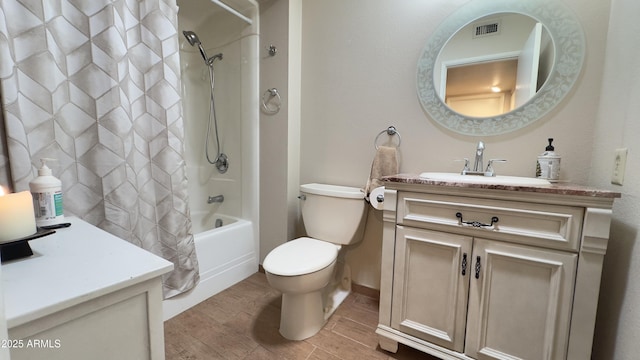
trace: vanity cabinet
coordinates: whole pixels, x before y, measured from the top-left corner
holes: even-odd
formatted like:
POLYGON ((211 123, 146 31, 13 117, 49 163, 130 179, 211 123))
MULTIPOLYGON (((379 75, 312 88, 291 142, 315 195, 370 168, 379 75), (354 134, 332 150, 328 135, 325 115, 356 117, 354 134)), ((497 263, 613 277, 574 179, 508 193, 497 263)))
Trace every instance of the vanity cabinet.
POLYGON ((385 185, 380 319, 377 331, 381 348, 395 353, 400 342, 444 359, 586 359, 590 357, 602 262, 608 237, 612 201, 620 194, 599 191, 576 195, 562 187, 552 196, 538 188, 496 189, 491 186, 477 187, 427 181, 423 183, 390 182, 385 185))

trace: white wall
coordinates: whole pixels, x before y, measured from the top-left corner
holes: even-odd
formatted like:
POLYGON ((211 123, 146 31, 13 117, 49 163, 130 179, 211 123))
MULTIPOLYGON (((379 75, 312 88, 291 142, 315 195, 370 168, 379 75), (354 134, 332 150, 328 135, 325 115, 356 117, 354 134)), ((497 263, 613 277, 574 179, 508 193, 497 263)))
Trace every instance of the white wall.
MULTIPOLYGON (((463 0, 399 1, 373 0, 335 0, 307 1, 302 2, 302 96, 300 182, 322 182, 355 186, 365 186, 374 152, 373 141, 377 134, 391 125, 395 125, 402 136, 401 157, 401 172, 416 173, 424 171, 460 171, 462 164, 453 160, 473 156, 476 143, 480 138, 458 135, 436 125, 423 111, 417 98, 415 84, 417 60, 427 39, 444 19, 467 1, 463 0)), ((486 145, 485 158, 506 158, 509 162, 495 166, 498 173, 505 175, 534 176, 536 156, 544 150, 549 136, 555 138, 556 150, 563 156, 561 178, 582 184, 587 182, 591 161, 594 129, 600 93, 603 62, 610 1, 600 0, 585 6, 581 0, 564 0, 583 24, 587 43, 587 52, 584 68, 575 88, 552 114, 526 128, 509 134, 482 138, 486 145)), ((355 282, 370 287, 379 288, 379 252, 381 242, 380 219, 376 215, 369 217, 370 221, 363 243, 348 253, 347 260, 353 268, 355 282)))
POLYGON ((638 359, 640 352, 640 276, 640 233, 640 143, 637 138, 640 133, 640 60, 640 44, 638 37, 640 25, 636 18, 640 12, 640 3, 636 0, 612 0, 611 14, 606 51, 606 62, 593 143, 592 165, 589 180, 592 185, 621 192, 623 197, 615 202, 614 219, 611 230, 611 239, 605 259, 594 346, 594 359, 638 359), (629 148, 624 186, 610 185, 615 148, 629 148))
POLYGON ((299 167, 300 81, 299 76, 300 60, 300 0, 262 0, 260 4, 261 43, 260 48, 260 97, 268 89, 275 88, 279 91, 282 101, 280 111, 276 114, 267 114, 261 111, 260 120, 260 262, 275 247, 296 236, 299 221, 298 208, 299 167), (277 50, 276 56, 270 56, 267 50, 270 45, 274 45, 277 50))

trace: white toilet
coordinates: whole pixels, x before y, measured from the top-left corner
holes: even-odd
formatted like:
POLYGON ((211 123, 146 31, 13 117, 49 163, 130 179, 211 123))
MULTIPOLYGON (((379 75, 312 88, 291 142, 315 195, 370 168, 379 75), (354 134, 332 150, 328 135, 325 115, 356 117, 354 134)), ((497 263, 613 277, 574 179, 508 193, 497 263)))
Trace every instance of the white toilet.
POLYGON ((366 210, 363 191, 359 188, 321 184, 301 184, 301 211, 307 234, 311 237, 303 237, 289 241, 275 248, 264 258, 263 265, 267 279, 271 286, 282 293, 280 332, 285 338, 292 340, 303 340, 317 333, 338 305, 349 294, 351 282, 349 271, 340 257, 342 245, 354 244, 362 240, 366 210))

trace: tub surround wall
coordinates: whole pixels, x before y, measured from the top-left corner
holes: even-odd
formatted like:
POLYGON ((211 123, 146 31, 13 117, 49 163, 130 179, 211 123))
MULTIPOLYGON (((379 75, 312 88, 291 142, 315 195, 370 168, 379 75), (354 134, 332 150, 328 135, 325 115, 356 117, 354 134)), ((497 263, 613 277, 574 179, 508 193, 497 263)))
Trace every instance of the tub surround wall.
MULTIPOLYGON (((196 47, 191 47, 185 39, 181 37, 181 75, 183 79, 183 98, 185 123, 186 155, 192 226, 196 251, 200 267, 200 281, 191 292, 163 301, 164 319, 168 319, 258 271, 259 244, 258 201, 259 192, 258 159, 259 134, 258 117, 258 60, 259 23, 257 4, 251 0, 244 0, 234 3, 242 13, 253 20, 250 24, 206 0, 179 0, 178 22, 180 31, 189 30, 197 33, 209 57, 222 52, 223 58, 214 62, 215 80, 215 101, 221 151, 228 155, 230 162, 228 171, 222 175, 206 160, 204 151, 205 137, 209 115, 210 86, 208 69, 196 47), (223 203, 208 204, 208 196, 224 195, 223 203), (219 217, 225 226, 214 228, 219 217)), ((216 147, 215 135, 212 123, 209 150, 211 158, 215 157, 216 147)))
MULTIPOLYGON (((241 63, 244 56, 241 37, 251 29, 244 21, 210 4, 201 12, 200 19, 189 18, 188 4, 181 5, 184 12, 178 14, 179 30, 191 30, 197 33, 209 57, 221 52, 224 58, 213 63, 215 78, 215 101, 221 150, 229 157, 229 170, 221 175, 214 165, 209 164, 205 156, 205 137, 209 120, 210 85, 208 69, 196 47, 190 46, 185 39, 181 37, 181 65, 183 88, 183 110, 185 121, 185 154, 187 166, 191 211, 218 211, 233 216, 242 217, 242 187, 244 155, 242 149, 242 125, 241 116, 244 92, 241 81, 241 63), (219 194, 225 195, 225 201, 217 205, 207 204, 207 197, 219 194)), ((209 154, 211 161, 215 159, 217 149, 213 124, 209 140, 209 154)))
MULTIPOLYGON (((258 115, 259 22, 257 3, 252 0, 237 1, 233 5, 244 15, 253 20, 250 24, 206 0, 179 1, 179 30, 192 30, 198 34, 209 57, 222 52, 223 58, 214 62, 215 78, 215 101, 221 151, 229 156, 230 164, 227 173, 221 174, 206 160, 204 150, 204 137, 209 119, 209 74, 196 47, 192 47, 185 41, 181 42, 182 76, 188 79, 184 106, 186 135, 191 141, 187 153, 192 209, 221 212, 253 221, 256 233, 258 228, 258 152, 259 136, 258 115), (225 201, 217 207, 207 203, 208 195, 225 195, 225 201)), ((215 134, 212 127, 209 148, 211 157, 215 157, 216 147, 215 134)))
MULTIPOLYGON (((181 66, 183 81, 183 108, 185 120, 186 156, 189 185, 190 206, 192 211, 218 212, 252 221, 256 253, 258 248, 259 146, 259 104, 258 100, 259 32, 258 3, 252 0, 234 1, 234 7, 252 20, 252 25, 207 0, 179 0, 178 24, 180 31, 191 30, 197 33, 208 56, 223 52, 223 59, 214 61, 215 79, 215 100, 221 150, 229 156, 230 164, 227 173, 221 174, 205 159, 204 144, 209 118, 209 73, 196 47, 190 46, 186 40, 181 39, 181 66), (223 194, 226 200, 220 204, 207 204, 208 197, 223 194)), ((217 149, 213 125, 209 149, 213 158, 217 149)))

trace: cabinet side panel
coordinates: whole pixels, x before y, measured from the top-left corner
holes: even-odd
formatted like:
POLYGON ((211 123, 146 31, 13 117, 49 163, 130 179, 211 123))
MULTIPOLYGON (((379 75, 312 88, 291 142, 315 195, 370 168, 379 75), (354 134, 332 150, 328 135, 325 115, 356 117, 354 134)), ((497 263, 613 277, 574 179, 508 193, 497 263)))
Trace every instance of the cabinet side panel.
POLYGON ((393 281, 394 277, 393 270, 395 242, 396 218, 396 190, 385 190, 383 206, 383 234, 382 245, 381 268, 380 294, 379 313, 379 322, 381 325, 390 326, 391 316, 392 297, 393 281))
POLYGON ((608 245, 612 211, 608 209, 587 208, 583 230, 583 236, 576 280, 574 303, 569 348, 567 359, 573 360, 590 359, 591 355, 599 292, 603 261, 608 245))

